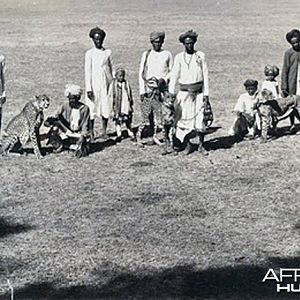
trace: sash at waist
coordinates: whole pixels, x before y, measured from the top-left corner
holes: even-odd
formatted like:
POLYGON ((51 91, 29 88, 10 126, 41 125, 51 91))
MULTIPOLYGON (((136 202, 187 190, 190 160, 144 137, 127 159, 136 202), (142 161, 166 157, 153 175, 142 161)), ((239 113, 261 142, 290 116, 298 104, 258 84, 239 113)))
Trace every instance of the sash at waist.
POLYGON ((182 84, 180 83, 179 87, 180 91, 183 91, 197 93, 202 93, 203 89, 203 82, 201 82, 203 81, 189 84, 182 84))

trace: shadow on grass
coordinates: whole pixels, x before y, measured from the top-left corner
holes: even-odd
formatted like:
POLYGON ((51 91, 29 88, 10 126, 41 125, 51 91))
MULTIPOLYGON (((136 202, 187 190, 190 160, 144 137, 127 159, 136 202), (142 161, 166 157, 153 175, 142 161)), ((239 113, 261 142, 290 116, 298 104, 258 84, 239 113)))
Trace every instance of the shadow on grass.
POLYGON ((7 219, 0 217, 0 238, 7 236, 7 235, 16 234, 28 231, 34 229, 34 227, 26 224, 12 223, 7 220, 7 219))
POLYGON ((206 141, 204 144, 205 147, 207 151, 213 150, 224 149, 228 149, 232 147, 236 142, 236 138, 233 136, 223 136, 221 137, 216 138, 206 141))
POLYGON ((114 299, 219 299, 299 299, 299 294, 289 294, 285 293, 277 294, 276 289, 276 282, 272 281, 263 283, 262 280, 269 268, 276 268, 299 267, 300 257, 293 258, 270 258, 267 264, 262 266, 248 265, 243 264, 230 267, 213 268, 202 271, 196 271, 192 265, 177 266, 173 268, 162 270, 145 270, 141 271, 137 274, 133 274, 115 266, 108 267, 107 265, 99 266, 98 271, 94 270, 95 275, 102 284, 91 286, 76 286, 64 288, 57 288, 55 282, 46 282, 36 283, 23 288, 16 291, 16 299, 101 299, 105 298, 114 299))

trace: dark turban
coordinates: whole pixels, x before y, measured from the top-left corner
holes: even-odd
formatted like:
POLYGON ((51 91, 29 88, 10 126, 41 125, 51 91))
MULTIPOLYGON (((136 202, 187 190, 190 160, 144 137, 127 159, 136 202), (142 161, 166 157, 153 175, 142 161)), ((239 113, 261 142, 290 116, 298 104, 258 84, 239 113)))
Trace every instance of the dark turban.
POLYGON ((275 77, 279 75, 279 68, 275 65, 271 66, 273 65, 266 65, 264 69, 264 72, 265 76, 273 76, 275 77))
POLYGON ((157 31, 153 32, 150 34, 150 42, 152 42, 157 39, 160 38, 161 41, 164 41, 165 37, 165 32, 155 32, 157 31))
POLYGON ((289 43, 291 42, 291 39, 296 37, 300 38, 300 31, 296 29, 293 29, 286 34, 286 38, 289 43))
POLYGON ((103 41, 106 35, 105 31, 104 31, 98 27, 94 27, 96 28, 91 29, 89 35, 90 38, 93 38, 95 34, 99 34, 103 41))
POLYGON ((179 42, 184 43, 184 42, 186 38, 190 38, 196 42, 197 40, 198 34, 192 30, 190 30, 184 33, 179 36, 179 42))
POLYGON ((257 88, 258 84, 258 81, 256 80, 251 79, 247 79, 244 83, 244 85, 246 88, 249 87, 253 87, 253 86, 257 88))

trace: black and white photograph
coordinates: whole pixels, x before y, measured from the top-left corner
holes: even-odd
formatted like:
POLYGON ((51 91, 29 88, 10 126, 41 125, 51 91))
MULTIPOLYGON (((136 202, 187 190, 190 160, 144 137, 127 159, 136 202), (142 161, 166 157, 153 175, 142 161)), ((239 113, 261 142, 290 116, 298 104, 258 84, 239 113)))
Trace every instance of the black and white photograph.
POLYGON ((300 299, 300 0, 7 0, 0 0, 0 296, 0 300, 167 299, 181 300, 204 299, 235 300, 300 299))

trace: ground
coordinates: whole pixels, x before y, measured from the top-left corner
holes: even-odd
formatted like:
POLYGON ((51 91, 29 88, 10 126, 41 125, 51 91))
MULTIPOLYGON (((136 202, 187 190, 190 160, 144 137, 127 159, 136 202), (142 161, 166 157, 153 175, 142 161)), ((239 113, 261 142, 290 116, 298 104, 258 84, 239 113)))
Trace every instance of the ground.
MULTIPOLYGON (((161 156, 159 147, 151 146, 141 149, 127 139, 118 144, 97 142, 91 155, 78 161, 70 153, 48 154, 41 162, 32 155, 0 159, 1 186, 0 191, 0 298, 9 299, 8 279, 14 289, 15 299, 97 299, 101 298, 136 299, 263 299, 286 298, 287 294, 277 294, 274 281, 268 284, 261 282, 269 268, 297 268, 300 264, 299 240, 300 226, 299 215, 300 135, 285 135, 265 145, 250 141, 234 144, 226 135, 233 118, 232 109, 237 98, 243 91, 243 81, 248 78, 263 80, 264 64, 277 64, 281 69, 284 52, 288 47, 284 34, 293 27, 299 27, 300 2, 280 0, 158 1, 98 1, 94 0, 78 1, 18 1, 6 0, 0 7, 0 23, 1 51, 7 58, 7 102, 3 109, 4 126, 35 94, 46 93, 53 100, 46 114, 50 116, 65 99, 63 95, 65 83, 84 84, 84 54, 92 45, 87 33, 96 24, 107 31, 106 47, 112 49, 114 67, 125 66, 135 97, 135 126, 140 122, 137 82, 139 60, 143 51, 149 48, 149 33, 154 30, 164 30, 166 34, 165 48, 175 54, 183 49, 177 38, 182 31, 193 29, 200 34, 197 48, 206 53, 210 74, 210 98, 215 115, 214 132, 205 136, 209 156, 161 156)), ((115 130, 110 123, 110 133, 115 130)))

